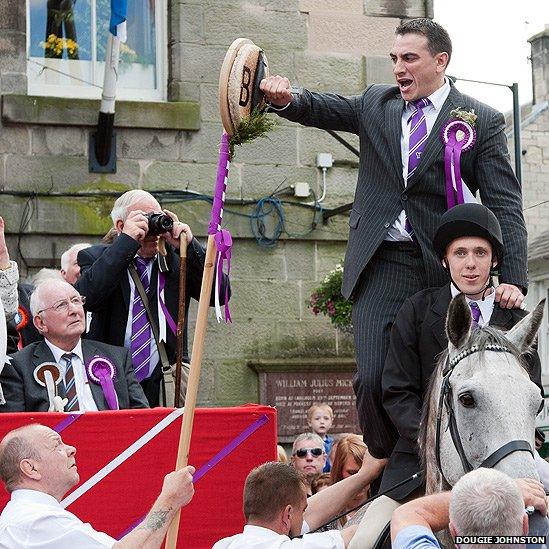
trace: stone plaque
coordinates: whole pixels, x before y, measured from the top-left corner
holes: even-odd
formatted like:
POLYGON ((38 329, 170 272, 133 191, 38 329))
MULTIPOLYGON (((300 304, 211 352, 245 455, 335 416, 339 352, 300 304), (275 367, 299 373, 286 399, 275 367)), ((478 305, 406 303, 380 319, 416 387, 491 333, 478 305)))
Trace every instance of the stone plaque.
POLYGON ((330 405, 334 412, 334 423, 329 434, 344 432, 360 433, 352 382, 355 365, 354 361, 350 359, 329 360, 321 359, 313 364, 292 359, 290 362, 281 360, 270 364, 265 361, 249 364, 259 375, 261 404, 274 406, 277 410, 278 434, 279 442, 290 443, 300 433, 309 431, 307 420, 307 410, 315 402, 324 402, 330 405))

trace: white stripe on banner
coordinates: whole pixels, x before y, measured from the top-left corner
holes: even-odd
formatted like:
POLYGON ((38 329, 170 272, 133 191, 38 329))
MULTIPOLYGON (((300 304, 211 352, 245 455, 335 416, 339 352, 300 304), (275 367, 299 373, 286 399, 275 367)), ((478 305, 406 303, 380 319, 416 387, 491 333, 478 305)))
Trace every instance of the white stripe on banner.
POLYGON ((94 475, 68 496, 60 502, 62 507, 66 508, 83 495, 125 461, 138 451, 158 434, 184 413, 184 408, 177 408, 143 435, 119 455, 101 469, 94 475))

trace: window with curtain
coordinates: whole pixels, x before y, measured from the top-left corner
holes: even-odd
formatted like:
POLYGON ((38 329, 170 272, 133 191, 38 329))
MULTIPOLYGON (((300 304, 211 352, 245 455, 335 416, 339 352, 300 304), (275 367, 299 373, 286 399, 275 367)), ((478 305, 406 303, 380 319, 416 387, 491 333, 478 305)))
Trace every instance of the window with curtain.
MULTIPOLYGON (((28 93, 32 95, 44 95, 89 98, 99 98, 102 88, 110 9, 110 0, 27 0, 27 59, 28 93)), ((130 0, 128 4, 127 23, 127 42, 121 44, 117 98, 137 100, 166 100, 166 89, 165 44, 166 0, 130 0)))

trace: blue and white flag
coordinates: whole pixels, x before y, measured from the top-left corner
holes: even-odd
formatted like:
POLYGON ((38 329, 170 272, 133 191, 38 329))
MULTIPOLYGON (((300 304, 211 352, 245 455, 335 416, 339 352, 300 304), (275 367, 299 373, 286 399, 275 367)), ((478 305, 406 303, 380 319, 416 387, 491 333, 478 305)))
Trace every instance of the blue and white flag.
POLYGON ((127 0, 111 0, 111 12, 109 29, 112 35, 118 38, 122 42, 126 42, 127 35, 126 30, 127 0))

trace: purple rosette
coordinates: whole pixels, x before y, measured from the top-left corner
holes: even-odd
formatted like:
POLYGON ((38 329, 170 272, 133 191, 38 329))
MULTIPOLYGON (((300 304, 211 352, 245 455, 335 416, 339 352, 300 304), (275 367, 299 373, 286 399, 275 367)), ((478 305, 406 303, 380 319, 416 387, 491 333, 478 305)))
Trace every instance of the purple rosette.
POLYGON ((119 410, 119 405, 118 400, 114 385, 114 381, 116 373, 116 369, 112 361, 108 358, 96 355, 89 360, 86 365, 86 370, 89 380, 101 386, 108 406, 110 410, 119 410))
POLYGON ((451 119, 443 127, 441 131, 441 137, 445 146, 444 157, 446 186, 447 204, 448 209, 460 204, 464 204, 463 187, 463 182, 461 176, 461 169, 460 164, 462 152, 466 152, 472 148, 476 140, 476 133, 474 127, 470 124, 460 119, 451 119))

